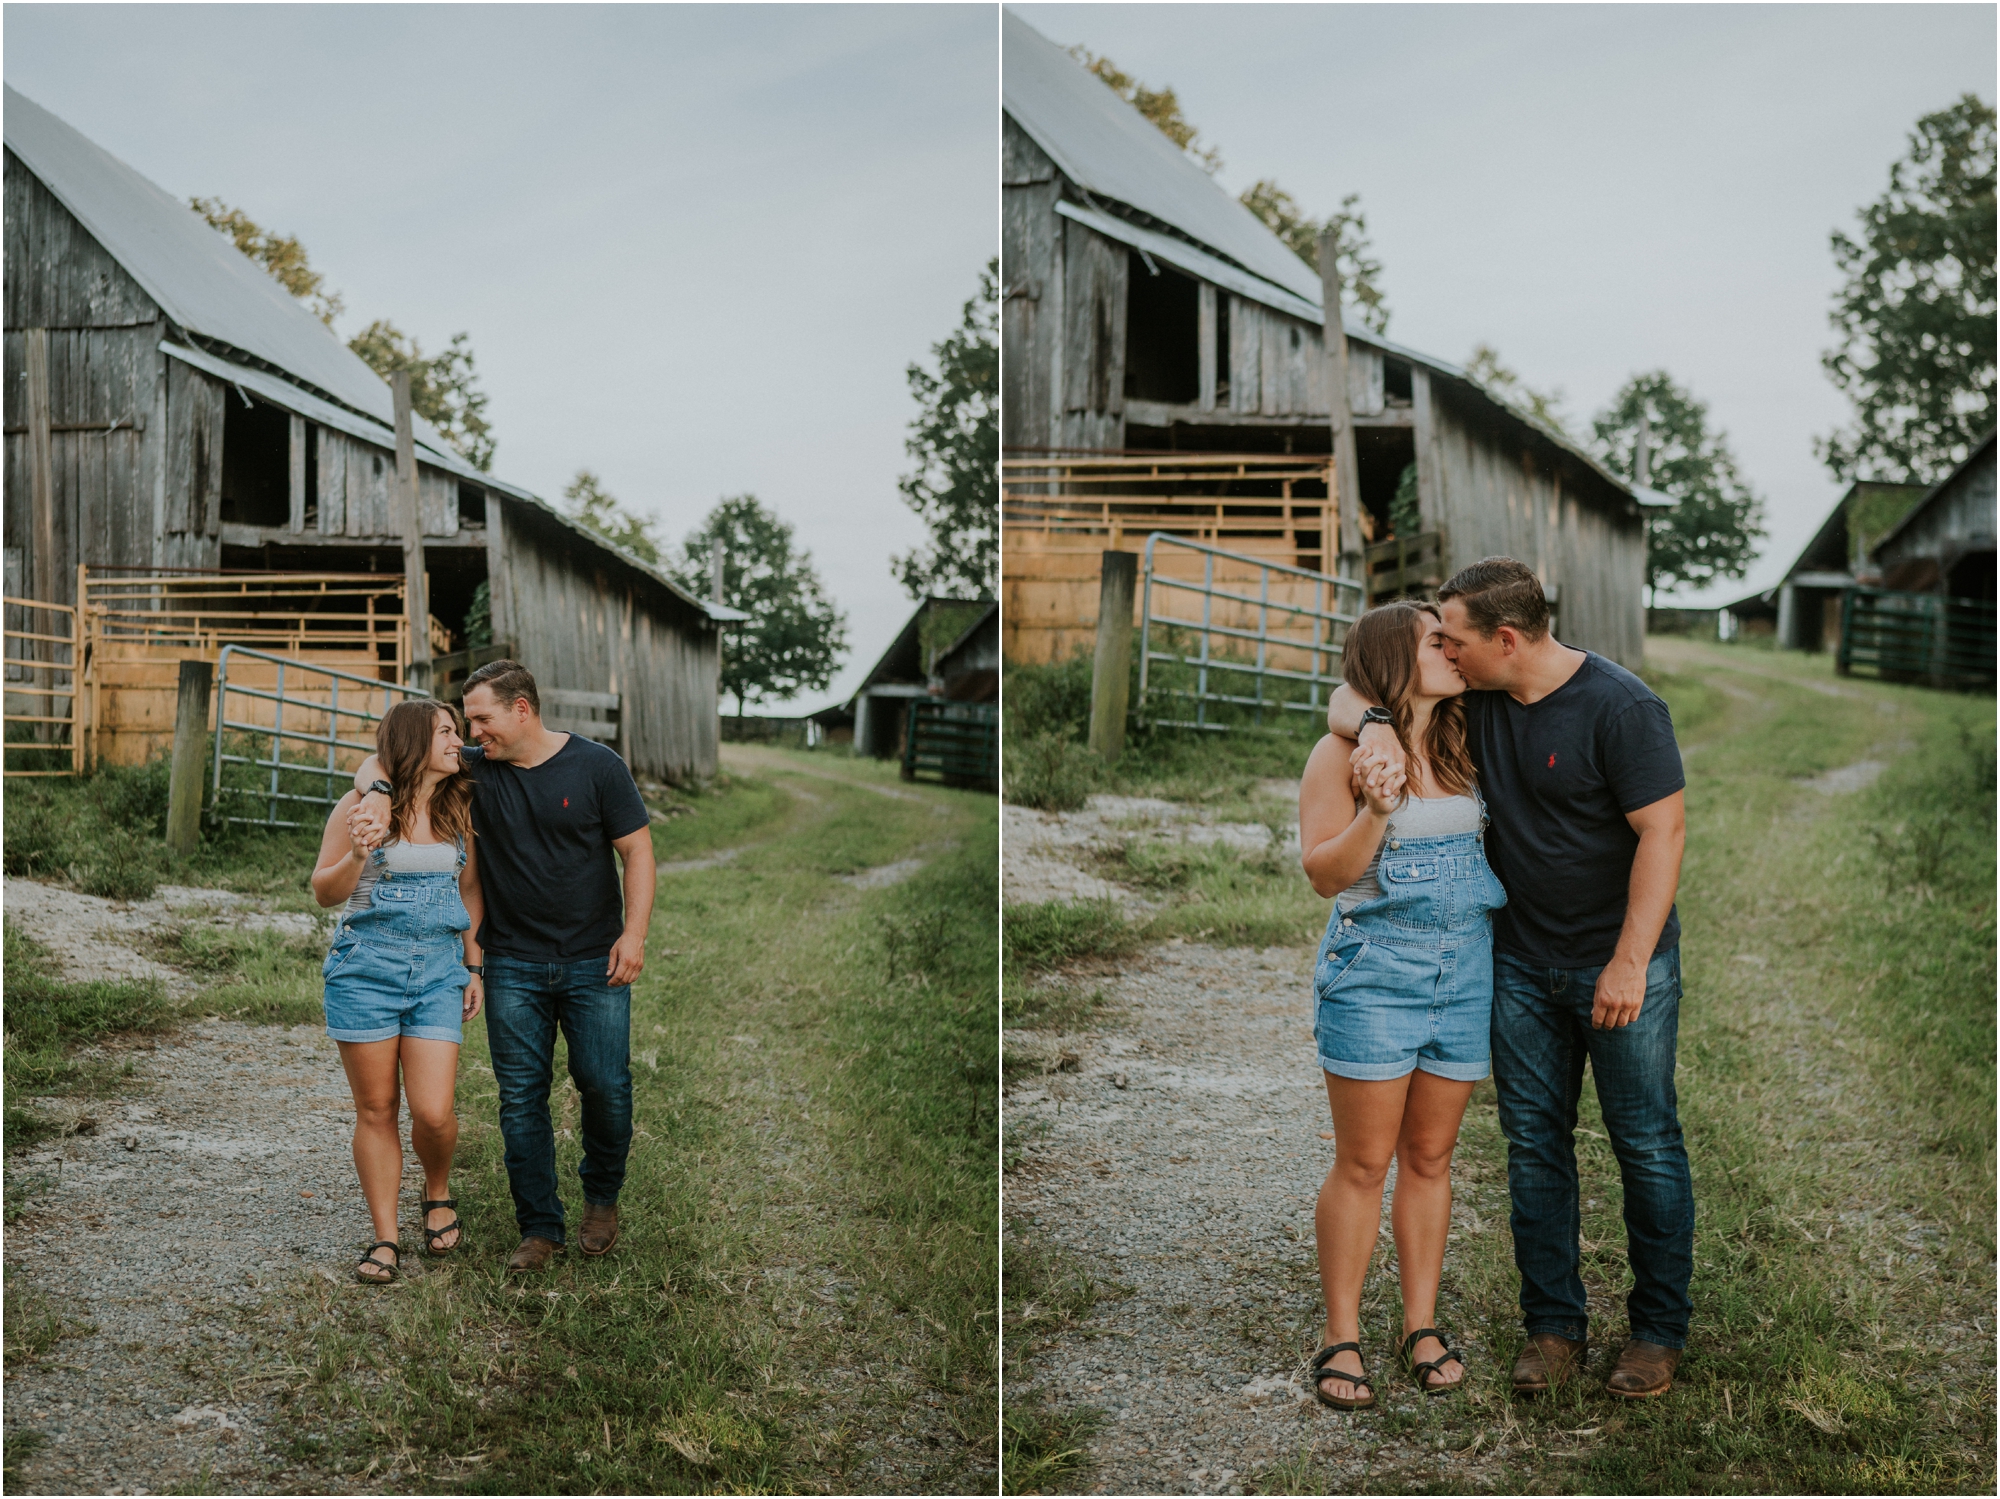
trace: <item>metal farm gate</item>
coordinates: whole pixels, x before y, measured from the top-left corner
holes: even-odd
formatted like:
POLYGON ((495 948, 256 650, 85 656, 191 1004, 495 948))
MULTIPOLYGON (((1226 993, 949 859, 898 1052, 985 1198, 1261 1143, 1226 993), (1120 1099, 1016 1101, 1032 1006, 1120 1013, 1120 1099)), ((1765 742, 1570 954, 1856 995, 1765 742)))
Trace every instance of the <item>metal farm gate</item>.
POLYGON ((1211 730, 1264 726, 1266 712, 1324 714, 1327 697, 1341 682, 1338 666, 1347 629, 1362 611, 1363 583, 1155 532, 1147 536, 1141 582, 1139 712, 1156 725, 1211 730), (1167 700, 1182 707, 1180 715, 1154 715, 1154 700, 1167 700), (1198 614, 1172 612, 1168 595, 1183 603, 1198 599, 1198 614))
POLYGON ((212 815, 220 821, 286 828, 315 826, 285 815, 297 806, 330 810, 351 787, 353 771, 376 746, 356 736, 401 700, 429 696, 427 690, 339 670, 284 655, 227 644, 219 654, 215 687, 216 719, 212 779, 212 815), (229 766, 249 767, 249 775, 225 776, 229 766), (307 747, 288 760, 283 752, 287 745, 307 747), (260 742, 268 745, 267 755, 257 753, 260 742))

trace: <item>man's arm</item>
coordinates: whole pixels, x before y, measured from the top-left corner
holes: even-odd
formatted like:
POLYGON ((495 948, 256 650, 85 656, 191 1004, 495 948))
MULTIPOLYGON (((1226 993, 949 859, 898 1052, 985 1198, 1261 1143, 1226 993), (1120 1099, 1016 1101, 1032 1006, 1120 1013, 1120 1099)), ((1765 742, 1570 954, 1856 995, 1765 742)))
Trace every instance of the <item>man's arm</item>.
POLYGON ((625 929, 610 953, 607 981, 614 986, 629 985, 644 967, 644 945, 655 897, 656 864, 650 822, 627 836, 612 841, 623 862, 623 881, 625 912, 625 929))
POLYGON ((1327 718, 1329 733, 1356 741, 1362 753, 1362 760, 1382 763, 1398 771, 1407 771, 1404 752, 1391 726, 1379 723, 1363 725, 1361 720, 1364 710, 1372 706, 1378 706, 1343 682, 1330 697, 1327 718))
POLYGON ((1640 838, 1631 868, 1626 915, 1612 962, 1603 969, 1596 984, 1591 1022, 1594 1028, 1618 1028, 1634 1022, 1641 1012, 1647 985, 1647 970, 1675 899, 1685 843, 1684 791, 1679 791, 1626 815, 1628 822, 1640 838))

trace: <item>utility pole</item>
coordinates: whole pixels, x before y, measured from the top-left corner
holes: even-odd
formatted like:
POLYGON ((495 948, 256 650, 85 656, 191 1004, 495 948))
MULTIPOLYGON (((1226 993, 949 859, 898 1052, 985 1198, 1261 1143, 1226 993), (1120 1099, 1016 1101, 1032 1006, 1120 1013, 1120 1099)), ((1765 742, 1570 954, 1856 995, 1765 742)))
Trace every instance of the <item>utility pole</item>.
POLYGON ((409 628, 409 677, 427 676, 431 658, 428 633, 429 620, 418 474, 414 450, 410 372, 398 369, 391 378, 394 404, 398 502, 403 543, 406 612, 409 628))

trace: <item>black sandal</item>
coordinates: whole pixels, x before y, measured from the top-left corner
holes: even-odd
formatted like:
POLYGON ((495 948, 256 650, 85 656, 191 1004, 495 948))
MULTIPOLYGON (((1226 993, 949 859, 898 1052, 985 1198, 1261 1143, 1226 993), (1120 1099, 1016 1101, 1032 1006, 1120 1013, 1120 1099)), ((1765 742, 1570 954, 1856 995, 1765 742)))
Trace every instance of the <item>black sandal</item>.
POLYGON ((426 1240, 425 1253, 431 1257, 442 1257, 456 1251, 463 1243, 462 1221, 456 1213, 456 1199, 451 1199, 422 1201, 422 1230, 426 1240), (427 1226, 428 1212, 441 1208, 454 1209, 454 1216, 448 1224, 436 1229, 427 1226), (443 1248, 437 1248, 437 1240, 455 1230, 459 1231, 459 1240, 443 1248))
POLYGON ((400 1272, 400 1245, 395 1241, 377 1241, 366 1249, 357 1263, 356 1279, 364 1284, 381 1285, 396 1281, 400 1272), (397 1255, 397 1263, 384 1262, 374 1258, 373 1251, 381 1247, 390 1247, 397 1255), (387 1273, 379 1275, 363 1274, 360 1266, 374 1266, 387 1273))
POLYGON ((1356 1375, 1327 1367, 1332 1357, 1343 1351, 1353 1350, 1359 1355, 1362 1351, 1358 1342, 1342 1342, 1322 1348, 1314 1357, 1311 1366, 1314 1393, 1319 1402, 1333 1409, 1348 1411, 1372 1408, 1377 1403, 1371 1381, 1364 1370, 1356 1375), (1366 1399, 1343 1399, 1327 1395, 1322 1382, 1334 1378, 1343 1379, 1358 1389, 1365 1388, 1368 1393, 1366 1399))
POLYGON ((1402 1343, 1402 1356, 1409 1371, 1422 1392, 1429 1396, 1443 1395, 1463 1388, 1469 1368, 1461 1352, 1452 1348, 1436 1329, 1426 1327, 1410 1333, 1402 1343), (1432 1361, 1414 1362, 1413 1351, 1417 1343, 1427 1337, 1437 1339, 1445 1348, 1445 1352, 1432 1361), (1458 1362, 1461 1368, 1461 1376, 1456 1380, 1432 1383, 1429 1376, 1443 1372, 1441 1366, 1448 1362, 1458 1362))

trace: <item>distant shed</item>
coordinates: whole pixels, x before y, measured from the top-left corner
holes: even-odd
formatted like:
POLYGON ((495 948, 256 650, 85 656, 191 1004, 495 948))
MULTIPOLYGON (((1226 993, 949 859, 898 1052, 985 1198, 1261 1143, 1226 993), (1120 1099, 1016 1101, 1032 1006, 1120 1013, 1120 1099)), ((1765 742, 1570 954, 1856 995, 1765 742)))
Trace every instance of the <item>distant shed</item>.
MULTIPOLYGON (((331 331, 187 207, 11 87, 5 89, 5 561, 7 594, 74 605, 79 565, 124 577, 195 572, 402 574, 402 540, 391 498, 397 468, 390 388, 331 331)), ((465 645, 465 620, 480 583, 490 584, 492 630, 552 687, 622 696, 623 750, 636 772, 672 781, 709 775, 716 769, 718 624, 735 616, 688 594, 657 569, 588 531, 533 494, 472 467, 421 417, 414 423, 431 633, 441 648, 465 645)))
POLYGON ((1130 106, 1020 18, 1003 12, 1002 433, 1010 480, 1004 504, 1003 613, 1009 659, 1048 660, 1089 641, 1098 549, 1134 546, 1153 528, 1295 566, 1370 578, 1371 596, 1418 591, 1482 555, 1509 554, 1534 566, 1557 607, 1560 637, 1635 667, 1643 657, 1646 506, 1671 501, 1621 481, 1578 445, 1491 396, 1462 370, 1350 323, 1330 360, 1322 278, 1130 106), (1263 459, 1267 467, 1226 483, 1177 454, 1263 459), (1418 512, 1413 533, 1397 539, 1392 505, 1405 472, 1413 472, 1418 512), (1124 492, 1110 486, 1102 460, 1154 460, 1124 492), (1351 434, 1353 477, 1337 479, 1338 509, 1327 504, 1326 473, 1342 461, 1343 434, 1351 434), (1086 492, 1102 501, 1100 525, 1084 527, 1080 507, 1055 501, 1086 492), (1274 477, 1267 465, 1275 454, 1314 462, 1274 477), (1417 543, 1420 554, 1402 558, 1390 542, 1417 543))
POLYGON ((1989 432, 1962 464, 1913 506, 1896 526, 1872 545, 1871 555, 1887 588, 1936 593, 1955 598, 1991 602, 1996 597, 1996 480, 1995 435, 1989 432))
POLYGON ((1875 543, 1924 496, 1924 487, 1856 480, 1841 497, 1782 578, 1776 583, 1724 606, 1736 629, 1753 634, 1772 634, 1783 648, 1816 651, 1836 649, 1840 637, 1842 600, 1848 587, 1882 581, 1869 553, 1875 543))

